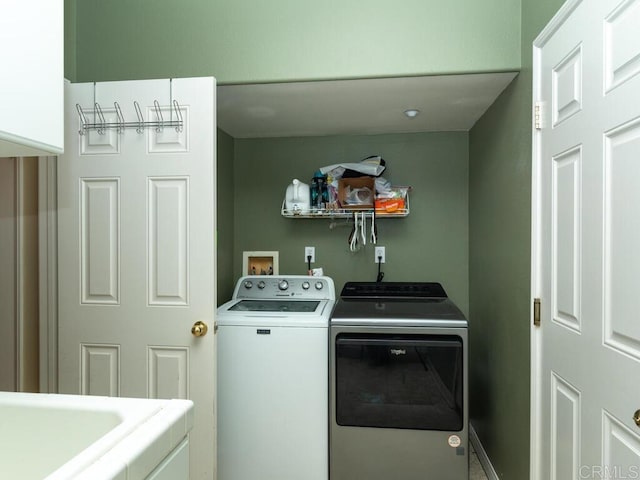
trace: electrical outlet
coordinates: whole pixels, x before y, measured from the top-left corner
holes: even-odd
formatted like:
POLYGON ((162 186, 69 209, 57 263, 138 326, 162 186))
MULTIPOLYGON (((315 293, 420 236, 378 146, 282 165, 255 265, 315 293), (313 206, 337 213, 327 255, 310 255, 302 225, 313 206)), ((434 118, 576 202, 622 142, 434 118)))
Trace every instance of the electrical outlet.
POLYGON ((311 263, 315 263, 315 247, 311 246, 306 246, 305 249, 305 253, 304 260, 306 264, 308 262, 308 258, 310 255, 311 259, 311 263))
POLYGON ((383 246, 376 246, 375 249, 375 253, 374 262, 377 263, 385 263, 385 247, 383 246))

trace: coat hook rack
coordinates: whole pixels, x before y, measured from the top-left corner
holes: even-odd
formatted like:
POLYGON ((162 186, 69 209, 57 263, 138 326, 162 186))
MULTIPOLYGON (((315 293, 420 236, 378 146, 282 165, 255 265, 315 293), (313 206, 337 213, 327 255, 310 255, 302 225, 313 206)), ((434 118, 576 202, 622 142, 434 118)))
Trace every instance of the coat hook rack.
POLYGON ((114 122, 107 122, 102 109, 98 102, 94 102, 94 122, 89 122, 80 104, 76 104, 76 109, 78 113, 80 121, 79 135, 84 135, 87 131, 94 130, 101 135, 105 134, 107 130, 115 130, 119 133, 123 133, 126 128, 135 128, 138 134, 142 134, 145 128, 153 128, 160 134, 166 126, 175 128, 176 132, 182 132, 184 127, 184 123, 179 104, 177 100, 171 99, 171 115, 170 120, 164 120, 161 107, 158 101, 154 99, 154 107, 156 120, 145 121, 139 103, 134 101, 134 107, 138 121, 125 121, 122 111, 118 103, 114 101, 114 108, 118 119, 114 122))

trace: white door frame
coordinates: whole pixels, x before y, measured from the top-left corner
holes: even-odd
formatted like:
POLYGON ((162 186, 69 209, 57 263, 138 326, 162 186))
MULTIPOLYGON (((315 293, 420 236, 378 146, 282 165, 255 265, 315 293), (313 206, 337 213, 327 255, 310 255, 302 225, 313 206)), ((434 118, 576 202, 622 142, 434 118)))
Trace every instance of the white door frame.
MULTIPOLYGON (((5 365, 6 380, 10 382, 10 389, 19 390, 19 382, 21 375, 20 369, 19 340, 19 317, 18 312, 20 295, 19 282, 20 275, 19 271, 20 267, 19 256, 19 237, 18 220, 19 216, 18 203, 21 196, 18 174, 18 161, 16 157, 4 157, 3 162, 10 166, 12 173, 8 183, 11 185, 10 191, 7 192, 12 202, 12 207, 10 211, 11 219, 10 217, 12 230, 11 235, 13 243, 10 250, 6 251, 11 257, 11 262, 13 269, 10 278, 6 279, 12 283, 13 291, 6 301, 5 308, 9 306, 11 310, 11 317, 6 319, 11 325, 10 330, 11 338, 4 338, 4 345, 12 342, 12 357, 9 364, 5 365)), ((9 385, 3 381, 4 388, 9 388, 9 385)))
MULTIPOLYGON (((532 137, 532 165, 531 256, 531 292, 530 305, 534 305, 534 299, 541 297, 542 287, 541 248, 543 231, 542 226, 541 206, 542 198, 542 186, 541 131, 536 129, 535 120, 537 115, 544 128, 545 112, 549 107, 542 103, 541 94, 542 83, 541 72, 541 49, 572 13, 582 0, 567 0, 534 41, 533 46, 533 80, 532 137), (536 115, 536 104, 542 110, 536 115)), ((541 464, 541 452, 544 447, 541 435, 541 424, 543 400, 541 396, 542 388, 542 337, 540 329, 533 324, 533 307, 530 312, 531 371, 530 376, 530 480, 547 480, 542 478, 541 464)))
POLYGON ((39 273, 39 361, 40 393, 58 393, 58 369, 57 365, 58 351, 58 338, 57 293, 58 282, 57 263, 57 156, 39 157, 38 171, 39 273))
POLYGON ((34 354, 33 341, 35 332, 34 327, 38 326, 28 307, 34 303, 34 292, 30 289, 32 268, 30 267, 33 257, 28 244, 35 234, 33 222, 25 216, 31 214, 31 204, 29 196, 32 192, 28 188, 25 179, 32 179, 33 171, 26 163, 33 161, 32 157, 6 157, 14 166, 14 176, 11 182, 13 186, 12 194, 14 205, 12 213, 12 220, 14 227, 14 245, 11 252, 7 252, 13 257, 12 262, 14 270, 13 283, 15 290, 12 296, 13 314, 9 320, 13 323, 12 338, 8 340, 13 342, 15 348, 11 364, 7 366, 14 378, 12 388, 16 391, 32 391, 39 390, 40 385, 36 376, 36 366, 32 360, 34 354))

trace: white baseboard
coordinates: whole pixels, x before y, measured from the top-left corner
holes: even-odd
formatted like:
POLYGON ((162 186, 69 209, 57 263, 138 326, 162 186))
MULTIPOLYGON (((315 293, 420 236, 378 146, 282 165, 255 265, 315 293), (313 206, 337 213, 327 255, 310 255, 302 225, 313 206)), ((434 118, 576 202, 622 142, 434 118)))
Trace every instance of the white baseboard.
POLYGON ((474 448, 479 461, 483 468, 487 476, 488 480, 499 480, 499 478, 475 430, 471 424, 469 424, 469 439, 472 444, 474 448))

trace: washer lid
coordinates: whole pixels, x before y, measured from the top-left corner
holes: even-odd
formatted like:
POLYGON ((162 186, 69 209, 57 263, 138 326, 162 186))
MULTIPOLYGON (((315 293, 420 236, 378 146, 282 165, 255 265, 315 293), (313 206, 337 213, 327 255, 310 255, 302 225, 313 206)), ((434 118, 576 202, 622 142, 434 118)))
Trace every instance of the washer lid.
POLYGON ((458 321, 466 324, 466 320, 463 314, 452 301, 447 298, 441 299, 363 299, 348 299, 340 298, 336 304, 332 319, 369 319, 426 320, 435 320, 458 321))
POLYGON ((241 300, 229 307, 228 311, 257 312, 272 312, 295 313, 315 313, 321 301, 301 300, 294 300, 279 299, 277 300, 241 300))
POLYGON ((458 308, 447 296, 440 283, 412 282, 347 282, 344 287, 341 296, 336 305, 332 318, 337 320, 341 319, 368 320, 374 321, 383 319, 391 321, 422 320, 440 320, 448 322, 460 322, 461 326, 466 324, 466 320, 463 314, 458 308))
POLYGON ((218 307, 216 317, 216 323, 220 326, 244 326, 293 327, 328 327, 330 315, 335 302, 328 300, 304 300, 282 299, 234 299, 218 307))

